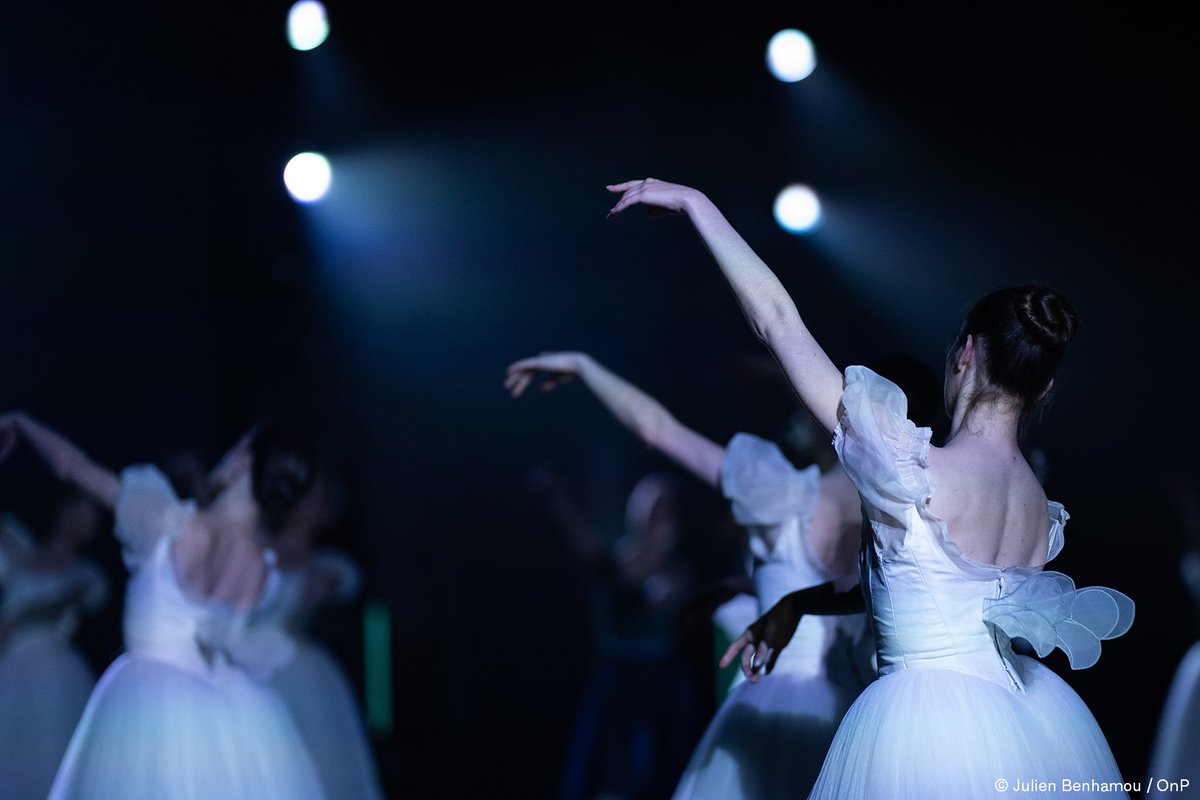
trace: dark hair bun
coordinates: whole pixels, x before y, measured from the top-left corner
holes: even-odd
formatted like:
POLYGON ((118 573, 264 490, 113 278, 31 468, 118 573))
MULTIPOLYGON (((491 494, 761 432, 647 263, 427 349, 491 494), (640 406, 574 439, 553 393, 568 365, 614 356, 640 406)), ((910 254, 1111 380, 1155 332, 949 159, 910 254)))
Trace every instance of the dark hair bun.
POLYGON ((1054 290, 1043 287, 1026 287, 1016 298, 1016 314, 1024 328, 1039 344, 1053 351, 1061 351, 1074 339, 1078 326, 1078 317, 1073 307, 1063 295, 1054 290))
POLYGON ((269 528, 277 528, 284 524, 295 508, 311 488, 316 478, 317 462, 315 447, 306 433, 300 429, 271 424, 263 426, 255 436, 251 448, 253 458, 252 479, 254 497, 259 506, 264 524, 269 528))
POLYGON ((1058 364, 1078 330, 1078 319, 1074 309, 1066 298, 1056 290, 1041 285, 1025 285, 995 290, 977 301, 966 316, 956 347, 961 346, 966 336, 973 335, 980 344, 985 381, 1001 393, 1019 399, 1022 405, 1022 426, 1033 410, 1044 407, 1058 364))

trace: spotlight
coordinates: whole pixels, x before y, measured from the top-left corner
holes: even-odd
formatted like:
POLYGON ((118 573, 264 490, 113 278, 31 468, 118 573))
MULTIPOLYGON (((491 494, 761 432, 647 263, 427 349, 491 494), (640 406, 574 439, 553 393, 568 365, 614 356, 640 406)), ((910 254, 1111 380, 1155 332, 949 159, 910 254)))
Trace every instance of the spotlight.
POLYGON ((287 34, 290 45, 296 50, 305 51, 314 49, 325 41, 329 33, 329 27, 324 6, 316 0, 301 0, 292 5, 287 18, 287 34))
POLYGON ((816 62, 813 44, 807 35, 797 29, 784 29, 773 35, 767 46, 767 65, 774 77, 783 82, 796 82, 803 79, 813 72, 816 62))
POLYGON ((789 232, 797 234, 811 233, 820 227, 823 217, 820 201, 813 190, 803 184, 792 184, 781 191, 775 200, 774 215, 778 224, 789 232))
POLYGON ((311 203, 320 200, 330 187, 332 175, 329 162, 323 155, 313 152, 304 152, 292 157, 285 167, 283 177, 285 185, 290 195, 297 201, 303 203, 311 203))

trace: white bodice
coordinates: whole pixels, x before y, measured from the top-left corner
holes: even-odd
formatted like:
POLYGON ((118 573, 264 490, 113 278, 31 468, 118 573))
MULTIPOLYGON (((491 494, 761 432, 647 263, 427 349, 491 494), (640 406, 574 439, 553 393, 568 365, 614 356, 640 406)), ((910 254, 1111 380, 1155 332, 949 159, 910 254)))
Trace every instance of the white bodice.
MULTIPOLYGON (((746 528, 753 562, 752 573, 760 617, 788 593, 828 582, 832 578, 810 553, 808 539, 813 512, 817 504, 820 473, 815 465, 799 470, 790 463, 776 445, 751 434, 739 433, 728 444, 720 473, 722 491, 730 502, 735 520, 746 528)), ((780 655, 775 670, 801 672, 807 674, 825 674, 826 658, 839 633, 850 620, 839 617, 810 616, 802 618, 792 639, 780 655)))
MULTIPOLYGON (((834 445, 848 474, 859 490, 871 532, 860 553, 860 571, 875 634, 880 675, 903 669, 940 668, 969 673, 1021 692, 1024 686, 1010 640, 1024 637, 1042 657, 1056 645, 1066 651, 1074 668, 1090 666, 1099 655, 1099 640, 1122 635, 1133 620, 1133 602, 1122 594, 1099 586, 1078 590, 1062 573, 1044 571, 1042 566, 1002 568, 972 561, 950 540, 943 522, 928 511, 927 502, 933 491, 926 462, 931 430, 917 427, 905 418, 907 402, 899 387, 863 367, 849 367, 847 371, 842 415, 834 435, 834 445)), ((1063 529, 1069 516, 1060 503, 1048 503, 1049 544, 1045 561, 1053 559, 1063 547, 1063 529)))
MULTIPOLYGON (((189 593, 177 577, 170 546, 184 531, 196 509, 194 503, 177 499, 166 478, 154 466, 142 465, 124 469, 116 509, 116 534, 123 547, 123 556, 131 572, 126 591, 123 627, 126 650, 132 656, 150 658, 203 674, 232 663, 260 679, 291 657, 291 644, 283 637, 248 634, 247 621, 251 611, 189 593)), ((259 603, 268 602, 278 587, 278 573, 271 568, 259 603)))

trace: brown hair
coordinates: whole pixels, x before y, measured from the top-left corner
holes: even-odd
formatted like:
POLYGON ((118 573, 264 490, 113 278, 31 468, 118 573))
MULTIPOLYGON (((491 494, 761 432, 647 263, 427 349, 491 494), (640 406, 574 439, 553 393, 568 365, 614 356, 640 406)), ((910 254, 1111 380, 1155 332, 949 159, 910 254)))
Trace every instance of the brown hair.
MULTIPOLYGON (((978 300, 967 314, 951 352, 957 352, 969 335, 974 337, 984 376, 996 393, 1013 397, 1020 403, 1023 429, 1044 407, 1049 398, 1047 390, 1067 347, 1078 332, 1078 316, 1067 298, 1056 290, 1041 285, 1027 285, 997 290, 978 300)), ((976 403, 988 397, 986 393, 976 398, 976 403)))

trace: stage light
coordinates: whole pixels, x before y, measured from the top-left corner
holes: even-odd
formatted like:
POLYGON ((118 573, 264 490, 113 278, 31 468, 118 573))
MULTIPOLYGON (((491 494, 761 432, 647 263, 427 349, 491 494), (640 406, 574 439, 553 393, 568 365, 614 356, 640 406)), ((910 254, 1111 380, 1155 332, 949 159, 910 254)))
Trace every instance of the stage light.
POLYGON ((325 41, 329 33, 329 27, 325 7, 316 0, 301 0, 294 4, 288 12, 287 23, 287 34, 290 45, 296 50, 305 51, 314 49, 325 41))
POLYGON ((778 224, 787 231, 797 234, 811 233, 820 227, 823 216, 820 201, 813 190, 803 184, 793 184, 782 190, 777 197, 774 206, 774 215, 778 224))
POLYGON ((814 71, 816 64, 815 52, 812 43, 807 35, 797 29, 785 29, 776 33, 770 40, 767 47, 767 64, 770 71, 778 80, 786 82, 796 82, 803 79, 814 71))
POLYGON ((285 185, 290 195, 299 202, 310 203, 320 200, 326 193, 331 184, 332 172, 328 161, 321 153, 305 152, 291 158, 284 169, 283 177, 285 185))

